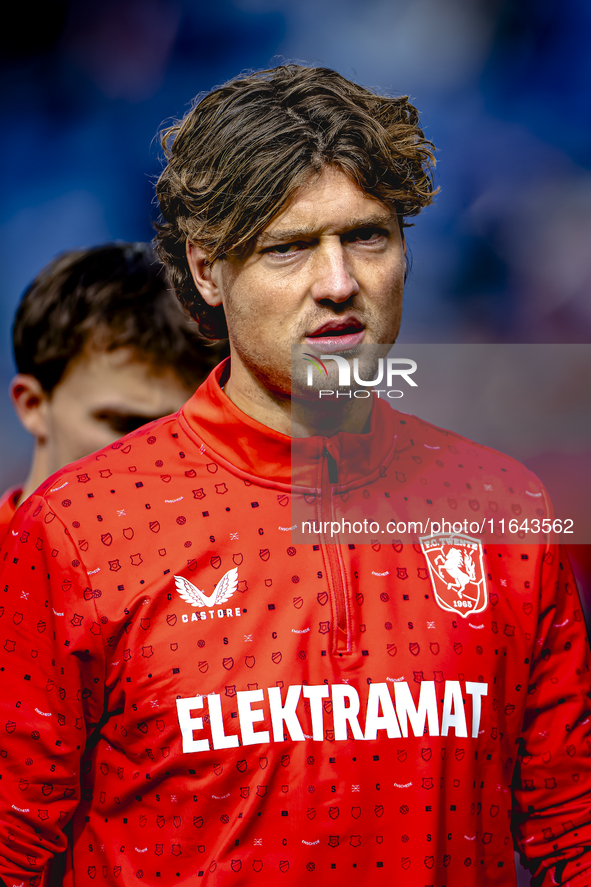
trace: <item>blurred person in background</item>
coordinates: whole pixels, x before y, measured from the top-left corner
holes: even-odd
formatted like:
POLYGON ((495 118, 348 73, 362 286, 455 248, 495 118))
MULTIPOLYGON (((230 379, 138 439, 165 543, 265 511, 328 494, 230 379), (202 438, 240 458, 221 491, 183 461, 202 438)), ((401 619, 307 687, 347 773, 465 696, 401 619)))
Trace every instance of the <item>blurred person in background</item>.
POLYGON ((13 329, 13 347, 17 373, 10 383, 11 400, 21 424, 35 439, 32 461, 25 482, 6 491, 0 500, 0 542, 4 537, 17 507, 46 479, 63 466, 117 440, 121 436, 153 420, 177 411, 224 355, 222 346, 205 341, 170 291, 164 268, 148 244, 117 242, 91 248, 69 251, 54 258, 26 288, 16 314, 13 329))

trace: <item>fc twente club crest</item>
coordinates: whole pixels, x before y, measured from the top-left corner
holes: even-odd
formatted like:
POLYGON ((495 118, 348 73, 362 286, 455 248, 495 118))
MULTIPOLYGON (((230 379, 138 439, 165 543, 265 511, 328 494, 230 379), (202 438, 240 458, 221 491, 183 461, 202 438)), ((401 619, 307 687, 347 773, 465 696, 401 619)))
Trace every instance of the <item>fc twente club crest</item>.
POLYGON ((481 612, 487 607, 488 597, 481 541, 461 533, 448 535, 426 536, 420 537, 421 547, 427 561, 430 577, 436 601, 441 608, 465 618, 470 615, 481 612))

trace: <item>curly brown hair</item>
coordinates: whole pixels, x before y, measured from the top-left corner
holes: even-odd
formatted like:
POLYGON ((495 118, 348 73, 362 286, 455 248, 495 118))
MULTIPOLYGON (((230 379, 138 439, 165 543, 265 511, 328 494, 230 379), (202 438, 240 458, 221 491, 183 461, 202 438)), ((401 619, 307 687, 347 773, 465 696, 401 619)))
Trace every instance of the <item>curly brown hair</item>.
POLYGON ((112 351, 122 348, 133 348, 137 359, 149 362, 155 369, 171 367, 186 386, 195 388, 202 383, 214 366, 227 355, 227 347, 206 341, 200 334, 196 324, 186 316, 170 288, 166 271, 148 244, 115 242, 89 248, 69 251, 55 257, 36 277, 24 292, 13 323, 13 349, 18 372, 34 376, 41 384, 45 392, 51 393, 62 379, 67 369, 89 346, 98 351, 112 351))
POLYGON ((162 217, 156 224, 155 247, 161 259, 169 268, 178 297, 198 323, 203 334, 214 339, 228 336, 222 307, 210 308, 201 297, 195 285, 186 258, 187 239, 205 251, 211 264, 238 249, 248 249, 254 238, 277 216, 300 186, 314 173, 329 165, 339 168, 366 193, 395 209, 402 226, 404 217, 414 216, 433 200, 434 147, 420 128, 418 111, 405 96, 395 97, 379 95, 352 82, 330 69, 289 64, 240 76, 199 99, 185 118, 162 132, 162 145, 167 163, 156 184, 162 217))

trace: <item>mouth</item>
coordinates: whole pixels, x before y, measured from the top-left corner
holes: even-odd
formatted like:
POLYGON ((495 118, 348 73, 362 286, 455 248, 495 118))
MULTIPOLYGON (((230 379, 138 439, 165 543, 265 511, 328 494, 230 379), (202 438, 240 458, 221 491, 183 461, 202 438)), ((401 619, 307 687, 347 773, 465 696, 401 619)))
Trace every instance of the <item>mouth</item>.
POLYGON ((349 317, 338 320, 332 320, 318 327, 314 332, 307 335, 305 339, 306 344, 323 353, 345 351, 355 347, 361 343, 365 336, 365 325, 358 319, 349 317))

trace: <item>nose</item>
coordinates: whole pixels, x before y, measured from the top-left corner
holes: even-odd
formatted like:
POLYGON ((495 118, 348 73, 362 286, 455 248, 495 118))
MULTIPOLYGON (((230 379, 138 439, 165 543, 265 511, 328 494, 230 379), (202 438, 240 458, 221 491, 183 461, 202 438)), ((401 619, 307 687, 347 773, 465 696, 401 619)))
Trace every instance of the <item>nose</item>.
POLYGON ((324 245, 316 254, 313 271, 312 297, 317 301, 328 300, 339 303, 347 300, 359 292, 359 285, 350 265, 350 260, 342 243, 338 237, 335 242, 324 245))

